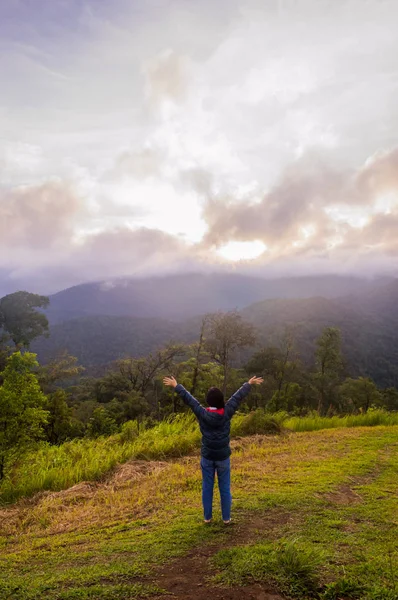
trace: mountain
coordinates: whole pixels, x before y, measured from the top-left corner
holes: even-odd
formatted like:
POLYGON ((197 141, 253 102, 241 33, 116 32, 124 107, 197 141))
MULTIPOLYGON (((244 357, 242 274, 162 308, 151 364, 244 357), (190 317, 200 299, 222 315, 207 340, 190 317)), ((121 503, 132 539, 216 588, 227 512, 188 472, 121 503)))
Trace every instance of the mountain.
MULTIPOLYGON (((251 304, 240 311, 243 318, 253 324, 257 331, 259 345, 276 345, 287 326, 294 326, 298 351, 306 364, 312 364, 317 339, 325 326, 335 326, 341 329, 343 351, 350 373, 355 376, 363 375, 372 377, 380 387, 398 386, 398 279, 382 285, 366 288, 362 284, 360 293, 345 295, 339 298, 327 298, 320 296, 305 298, 289 298, 269 299, 251 304)), ((32 350, 38 352, 40 360, 46 361, 57 352, 65 348, 85 365, 102 365, 126 355, 142 356, 171 340, 191 343, 198 338, 201 319, 199 315, 175 322, 166 319, 130 317, 103 315, 95 315, 77 318, 51 325, 49 339, 37 339, 32 346, 32 350)), ((255 349, 251 348, 239 353, 242 364, 255 349)))
POLYGON ((385 298, 382 303, 382 289, 377 296, 379 303, 395 306, 395 311, 381 313, 377 312, 377 304, 373 302, 364 302, 361 295, 338 299, 315 298, 290 300, 269 300, 252 305, 241 311, 242 316, 256 327, 259 341, 263 346, 277 344, 284 332, 286 326, 294 326, 297 349, 303 361, 308 364, 312 364, 316 346, 316 341, 325 327, 340 327, 342 338, 342 349, 349 373, 354 376, 371 376, 381 387, 398 386, 398 303, 388 303, 390 290, 387 285, 384 289, 385 298))
POLYGON ((362 278, 331 275, 269 279, 233 274, 209 274, 191 273, 164 277, 153 277, 142 279, 117 279, 107 282, 87 283, 70 288, 50 296, 50 306, 47 313, 50 323, 54 324, 84 316, 100 315, 157 318, 181 321, 199 314, 221 310, 239 309, 261 300, 276 298, 308 298, 314 296, 334 298, 351 294, 364 294, 373 289, 376 282, 362 278))
POLYGON ((391 323, 398 324, 398 279, 394 279, 383 286, 378 286, 369 290, 366 294, 357 295, 356 297, 350 296, 345 300, 348 302, 354 301, 358 308, 365 312, 374 319, 383 321, 387 320, 391 323))
POLYGON ((31 350, 38 353, 41 362, 47 362, 62 350, 67 349, 71 354, 79 359, 79 363, 85 366, 104 365, 124 356, 145 356, 155 349, 173 340, 181 342, 188 342, 196 340, 198 327, 195 322, 184 326, 163 319, 110 316, 106 315, 95 315, 75 319, 52 325, 49 338, 39 338, 32 343, 31 350))

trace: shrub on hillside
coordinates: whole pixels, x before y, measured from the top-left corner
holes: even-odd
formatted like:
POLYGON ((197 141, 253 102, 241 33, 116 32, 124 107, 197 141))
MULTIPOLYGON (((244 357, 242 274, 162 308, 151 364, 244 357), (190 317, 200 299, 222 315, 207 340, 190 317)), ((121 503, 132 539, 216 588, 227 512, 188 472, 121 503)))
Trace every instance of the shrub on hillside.
POLYGON ((233 436, 242 436, 258 434, 281 434, 281 426, 277 419, 266 413, 261 409, 259 409, 231 422, 231 432, 233 436))

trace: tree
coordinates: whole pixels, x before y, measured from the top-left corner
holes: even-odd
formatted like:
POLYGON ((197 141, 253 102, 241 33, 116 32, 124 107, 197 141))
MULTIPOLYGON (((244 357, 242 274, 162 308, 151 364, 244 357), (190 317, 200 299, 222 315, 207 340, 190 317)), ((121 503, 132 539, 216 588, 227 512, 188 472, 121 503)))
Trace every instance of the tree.
POLYGON ((43 391, 46 394, 56 391, 58 384, 77 377, 85 370, 84 367, 77 365, 78 359, 70 354, 65 350, 45 365, 40 365, 38 372, 38 378, 43 391))
POLYGON ((95 394, 96 400, 100 403, 106 403, 111 402, 114 398, 119 399, 123 398, 134 390, 133 383, 123 374, 119 372, 111 371, 107 373, 95 383, 95 394))
POLYGON ((398 390, 392 387, 385 389, 382 393, 382 401, 383 405, 387 410, 392 411, 398 411, 398 390))
POLYGON ((48 420, 48 413, 44 408, 46 398, 42 392, 36 375, 34 371, 38 365, 35 354, 29 353, 22 354, 18 351, 12 354, 8 360, 7 365, 2 374, 3 384, 0 388, 0 480, 4 478, 18 457, 25 451, 33 446, 36 441, 44 436, 44 427, 48 420))
POLYGON ((341 375, 343 368, 343 362, 341 352, 341 334, 339 328, 327 327, 323 331, 316 343, 317 347, 315 355, 316 367, 316 372, 314 377, 314 381, 318 391, 318 414, 322 415, 326 414, 327 408, 333 403, 335 390, 340 381, 341 375))
POLYGON ((21 291, 8 295, 0 299, 0 326, 10 337, 17 348, 25 347, 29 348, 31 341, 37 337, 48 333, 48 320, 44 314, 35 310, 35 308, 46 308, 49 303, 49 298, 24 291, 21 291))
POLYGON ((161 349, 145 358, 131 358, 118 360, 116 364, 121 375, 130 382, 132 389, 141 392, 142 395, 145 395, 153 384, 154 380, 158 374, 165 369, 169 369, 173 363, 174 359, 178 356, 180 356, 186 352, 186 347, 182 344, 169 343, 166 347, 161 349))
POLYGON ((286 383, 283 388, 276 391, 267 406, 267 409, 272 412, 277 412, 283 410, 288 412, 292 412, 297 406, 299 400, 302 394, 302 390, 301 386, 297 383, 286 383))
POLYGON ((195 395, 198 382, 198 378, 200 370, 201 361, 205 345, 205 333, 208 322, 209 317, 207 315, 202 318, 200 335, 196 350, 195 361, 193 372, 191 391, 191 395, 195 395))
POLYGON ((264 380, 263 384, 251 392, 248 402, 253 404, 255 410, 260 406, 265 406, 274 395, 277 382, 279 369, 278 365, 282 358, 282 354, 279 348, 273 347, 263 347, 253 354, 245 366, 245 372, 249 375, 261 375, 264 380))
MULTIPOLYGON (((286 327, 284 333, 280 338, 278 347, 265 347, 255 352, 245 367, 246 372, 252 375, 258 374, 264 378, 264 382, 261 386, 262 391, 267 393, 269 398, 272 394, 268 407, 269 409, 275 411, 281 410, 287 403, 291 406, 291 401, 287 402, 287 389, 289 384, 293 382, 298 370, 299 366, 298 358, 294 349, 295 343, 295 330, 291 327, 286 327)), ((297 392, 293 397, 298 397, 297 392)))
POLYGON ((175 359, 187 353, 187 347, 183 344, 171 343, 144 358, 130 358, 117 361, 116 365, 121 376, 128 382, 130 389, 137 392, 150 404, 153 411, 157 411, 158 417, 160 417, 160 406, 159 397, 162 393, 162 387, 157 380, 160 374, 166 371, 171 372, 175 365, 175 359))
POLYGON ((229 370, 237 350, 254 344, 256 340, 254 327, 250 323, 243 321, 241 315, 236 311, 231 311, 226 313, 220 312, 208 315, 208 336, 206 340, 205 346, 212 359, 222 366, 223 370, 223 392, 225 397, 228 383, 229 370))
POLYGON ((90 419, 87 428, 87 436, 90 437, 95 438, 103 435, 108 436, 113 434, 117 432, 118 428, 115 419, 108 412, 104 407, 99 407, 94 410, 93 415, 90 419))
POLYGON ((136 420, 138 427, 142 416, 149 414, 149 407, 148 403, 142 395, 138 391, 133 390, 123 399, 114 398, 105 408, 107 412, 115 421, 117 425, 121 425, 127 421, 136 420))
POLYGON ((58 444, 64 441, 70 437, 74 429, 72 422, 72 410, 67 403, 67 396, 64 390, 58 390, 47 396, 44 406, 48 413, 47 423, 44 428, 46 439, 52 444, 58 444))
MULTIPOLYGON (((276 360, 275 364, 277 368, 277 373, 276 377, 277 385, 277 389, 275 397, 275 411, 281 410, 281 401, 282 389, 286 380, 291 381, 293 374, 297 367, 297 363, 294 359, 293 354, 294 350, 295 334, 293 328, 286 328, 284 333, 280 342, 280 351, 281 357, 276 360)), ((283 393, 285 397, 284 404, 288 405, 287 396, 287 389, 286 387, 283 393)), ((298 397, 298 393, 296 393, 294 397, 298 397)))
POLYGON ((380 406, 382 402, 382 396, 375 384, 370 378, 359 377, 359 379, 347 378, 339 388, 339 393, 342 399, 350 409, 354 408, 358 412, 367 412, 370 407, 375 405, 380 406))

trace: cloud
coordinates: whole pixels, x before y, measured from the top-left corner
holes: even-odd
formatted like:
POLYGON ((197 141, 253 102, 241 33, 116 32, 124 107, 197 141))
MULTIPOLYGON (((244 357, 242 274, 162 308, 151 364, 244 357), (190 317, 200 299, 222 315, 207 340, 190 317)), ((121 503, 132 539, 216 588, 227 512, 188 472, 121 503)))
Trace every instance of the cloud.
POLYGON ((0 277, 17 285, 40 285, 44 291, 91 279, 167 269, 206 268, 258 269, 260 273, 373 268, 393 268, 396 254, 397 149, 398 112, 398 41, 395 24, 398 6, 395 0, 349 0, 321 3, 316 0, 285 2, 185 0, 136 3, 125 0, 39 2, 40 10, 21 0, 0 6, 0 128, 4 133, 0 154, 0 269, 6 269, 0 277), (217 249, 231 241, 262 240, 268 248, 259 259, 228 265, 218 258, 217 249))
MULTIPOLYGON (((390 254, 397 247, 398 181, 398 148, 386 153, 379 153, 366 162, 364 166, 356 171, 351 170, 339 171, 329 166, 312 154, 304 156, 288 167, 276 186, 264 195, 260 202, 237 202, 233 196, 225 198, 210 193, 205 202, 204 214, 209 230, 202 242, 203 247, 219 247, 232 240, 239 241, 261 240, 268 246, 267 255, 275 259, 285 256, 291 257, 315 254, 332 256, 332 250, 337 247, 361 254, 361 250, 373 246, 376 253, 390 254)), ((200 178, 198 190, 207 191, 202 184, 210 179, 200 178)))
MULTIPOLYGON (((108 221, 106 229, 90 232, 80 228, 87 225, 87 217, 98 220, 98 210, 89 213, 83 199, 76 193, 71 184, 60 181, 52 181, 35 186, 25 186, 0 191, 0 295, 21 288, 43 293, 53 292, 70 285, 90 281, 122 276, 149 275, 161 272, 167 273, 192 268, 197 262, 191 246, 177 237, 160 230, 143 227, 110 226, 108 221)), ((102 218, 106 215, 102 206, 102 218)))
POLYGON ((138 224, 146 216, 127 207, 112 205, 107 199, 89 212, 83 199, 69 182, 51 181, 35 186, 22 186, 0 192, 0 245, 3 249, 0 267, 3 271, 3 292, 17 285, 45 293, 86 281, 189 271, 234 270, 272 275, 293 273, 365 271, 373 274, 389 267, 387 261, 398 254, 398 149, 372 156, 360 169, 334 170, 320 156, 313 153, 301 157, 288 167, 278 183, 260 198, 253 201, 250 190, 238 198, 231 193, 218 195, 216 178, 204 169, 189 169, 178 172, 181 189, 192 189, 202 198, 203 213, 208 229, 202 240, 194 244, 186 242, 181 236, 138 224), (232 241, 255 241, 263 241, 267 248, 259 258, 230 264, 217 255, 217 249, 232 241), (118 225, 127 214, 131 215, 133 226, 118 225), (93 229, 87 229, 87 218, 91 219, 93 229))
POLYGON ((117 157, 113 166, 104 176, 104 180, 112 180, 116 181, 125 178, 129 178, 141 181, 152 177, 156 177, 162 175, 162 167, 164 166, 165 158, 159 148, 147 147, 134 150, 127 150, 123 152, 117 157))
POLYGON ((188 90, 188 73, 189 63, 188 58, 180 55, 170 49, 163 51, 159 54, 145 61, 142 68, 145 79, 145 91, 150 102, 156 105, 165 100, 170 100, 174 102, 179 102, 183 100, 188 90))
POLYGON ((74 192, 71 186, 58 181, 50 181, 37 186, 22 186, 7 190, 0 190, 0 245, 11 250, 15 248, 25 248, 27 254, 36 250, 50 251, 53 247, 57 247, 70 240, 78 214, 82 209, 82 201, 74 192))

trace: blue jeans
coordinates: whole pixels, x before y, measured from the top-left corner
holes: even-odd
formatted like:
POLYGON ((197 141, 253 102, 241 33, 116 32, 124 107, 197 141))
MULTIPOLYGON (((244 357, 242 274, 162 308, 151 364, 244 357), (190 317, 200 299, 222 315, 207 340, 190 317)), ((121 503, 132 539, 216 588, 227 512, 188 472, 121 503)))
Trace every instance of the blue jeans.
POLYGON ((231 510, 232 498, 230 490, 230 458, 220 461, 214 461, 201 457, 202 483, 202 498, 205 520, 210 520, 212 516, 213 490, 214 486, 215 472, 217 472, 218 483, 221 500, 222 520, 227 521, 231 519, 231 510))

